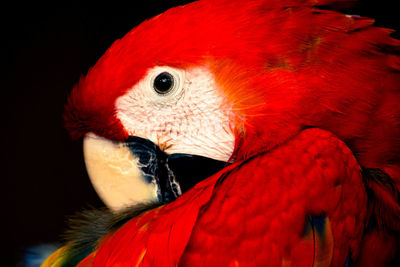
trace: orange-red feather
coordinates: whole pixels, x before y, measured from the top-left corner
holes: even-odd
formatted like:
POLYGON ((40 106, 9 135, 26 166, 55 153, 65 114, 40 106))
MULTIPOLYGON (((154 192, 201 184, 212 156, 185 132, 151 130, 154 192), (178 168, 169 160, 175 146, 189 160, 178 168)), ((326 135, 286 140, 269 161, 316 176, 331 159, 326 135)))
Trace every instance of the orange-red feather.
POLYGON ((399 107, 400 57, 393 52, 400 49, 399 41, 389 38, 390 30, 371 26, 372 20, 319 9, 318 4, 323 6, 344 1, 261 1, 257 0, 247 1, 210 1, 205 0, 169 10, 163 14, 145 22, 126 35, 123 39, 116 41, 99 61, 78 84, 71 94, 66 110, 66 126, 74 137, 92 131, 103 136, 115 139, 124 139, 127 135, 115 114, 115 99, 123 94, 142 78, 148 69, 156 65, 166 65, 184 68, 198 64, 210 66, 234 108, 237 118, 237 130, 239 135, 246 131, 246 138, 237 138, 242 143, 236 154, 240 157, 273 147, 289 138, 305 127, 319 127, 334 132, 352 148, 363 166, 373 168, 386 166, 389 161, 392 165, 399 166, 400 144, 399 107), (256 136, 260 142, 253 142, 256 136))
POLYGON ((332 263, 332 266, 343 266, 350 254, 355 259, 359 254, 366 211, 366 194, 362 184, 360 168, 350 150, 332 134, 318 129, 311 129, 301 133, 288 143, 272 151, 235 164, 199 184, 174 202, 153 210, 131 220, 115 233, 111 233, 102 241, 98 250, 85 261, 93 261, 93 266, 116 266, 120 265, 147 266, 234 266, 259 266, 269 263, 272 267, 287 264, 298 266, 311 266, 315 261, 332 263), (328 220, 327 229, 311 238, 307 234, 307 216, 325 216, 328 220))
MULTIPOLYGON (((182 68, 198 65, 207 66, 213 73, 235 114, 236 147, 231 159, 240 162, 255 157, 234 172, 230 173, 216 185, 210 179, 207 192, 198 196, 202 204, 184 203, 195 191, 160 209, 144 215, 151 223, 146 231, 140 232, 135 219, 107 239, 96 256, 105 260, 116 260, 118 255, 143 257, 144 263, 157 262, 157 255, 172 256, 167 262, 175 262, 187 243, 182 262, 210 262, 215 255, 238 255, 238 259, 220 258, 221 262, 235 266, 252 246, 255 250, 268 244, 270 253, 259 257, 281 265, 289 247, 303 246, 298 236, 292 236, 298 229, 288 229, 279 224, 295 227, 294 222, 310 211, 332 213, 331 222, 335 245, 333 256, 333 264, 338 267, 345 262, 348 247, 354 260, 360 255, 360 263, 368 263, 368 256, 373 250, 370 244, 376 244, 376 249, 388 251, 370 262, 383 265, 395 252, 399 244, 388 233, 367 229, 363 244, 360 239, 364 215, 374 216, 378 213, 379 222, 397 229, 400 210, 397 194, 400 183, 400 43, 390 37, 391 30, 375 27, 371 19, 341 14, 323 8, 349 2, 330 0, 277 0, 261 1, 203 0, 185 6, 174 8, 140 25, 114 44, 73 90, 66 108, 66 126, 74 137, 90 131, 109 138, 122 140, 128 136, 121 123, 115 116, 115 100, 141 79, 148 69, 156 65, 167 65, 182 68), (363 187, 354 171, 357 165, 354 160, 344 167, 342 156, 349 160, 349 151, 331 151, 345 145, 334 142, 319 147, 315 154, 330 152, 322 158, 323 168, 318 165, 320 161, 294 146, 285 150, 303 130, 310 127, 323 129, 333 133, 351 149, 361 167, 383 170, 392 180, 396 191, 381 183, 370 182, 364 186, 372 192, 374 204, 365 212, 363 187), (186 219, 189 223, 175 245, 180 244, 175 252, 165 251, 168 245, 159 246, 150 233, 164 242, 168 236, 166 229, 186 216, 184 210, 196 205, 186 219), (254 214, 241 207, 247 203, 256 207, 268 207, 258 219, 241 224, 254 214), (238 246, 236 242, 245 242, 248 229, 256 231, 262 240, 258 243, 248 242, 246 246, 238 246), (340 174, 341 182, 336 188, 320 182, 316 177, 335 177, 340 174), (259 198, 254 197, 245 202, 241 200, 244 194, 260 189, 259 198), (302 171, 310 164, 316 164, 311 176, 305 176, 302 171), (183 204, 173 214, 181 217, 175 217, 165 212, 178 203, 183 204), (356 220, 346 216, 356 210, 360 213, 356 220), (335 196, 340 191, 340 201, 326 196, 335 196), (122 242, 120 247, 112 247, 113 242, 122 242), (333 211, 331 206, 336 203, 339 208, 333 211), (135 237, 146 243, 135 243, 135 237), (106 257, 108 249, 114 256, 106 257), (236 240, 231 247, 225 245, 236 240)), ((319 138, 310 136, 306 143, 299 143, 299 147, 319 138)), ((305 252, 304 261, 310 260, 305 252)))

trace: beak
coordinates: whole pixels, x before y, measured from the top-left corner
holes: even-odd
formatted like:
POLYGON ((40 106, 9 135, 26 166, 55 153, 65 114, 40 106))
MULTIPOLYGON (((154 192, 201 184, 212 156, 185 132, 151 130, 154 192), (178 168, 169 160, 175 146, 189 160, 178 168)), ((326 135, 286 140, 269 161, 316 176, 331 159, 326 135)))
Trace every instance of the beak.
POLYGON ((91 181, 96 191, 105 204, 113 210, 120 210, 126 207, 140 203, 147 203, 151 202, 166 203, 173 201, 180 195, 194 186, 194 185, 217 172, 226 166, 226 162, 220 161, 205 157, 187 154, 167 154, 163 151, 155 144, 149 140, 138 137, 132 136, 125 142, 114 142, 91 133, 84 137, 84 155, 86 167, 91 181))

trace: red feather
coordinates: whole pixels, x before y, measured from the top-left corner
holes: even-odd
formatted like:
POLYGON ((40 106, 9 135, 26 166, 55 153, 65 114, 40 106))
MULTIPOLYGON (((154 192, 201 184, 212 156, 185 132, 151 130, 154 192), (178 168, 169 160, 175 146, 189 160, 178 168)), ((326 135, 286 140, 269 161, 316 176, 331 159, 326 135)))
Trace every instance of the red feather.
POLYGON ((321 247, 318 253, 328 253, 328 255, 318 254, 317 260, 332 260, 332 266, 343 266, 349 255, 356 258, 360 249, 359 245, 363 234, 363 224, 366 214, 366 194, 363 188, 359 167, 350 150, 332 134, 316 129, 304 131, 286 144, 268 153, 257 156, 245 161, 238 162, 202 182, 173 202, 134 218, 117 231, 104 238, 98 251, 87 259, 94 257, 93 266, 115 266, 119 265, 148 266, 228 266, 258 266, 267 263, 272 266, 278 266, 290 263, 297 266, 311 266, 314 260, 314 247, 321 247), (311 240, 305 235, 306 215, 322 215, 330 219, 335 245, 334 251, 323 249, 323 236, 311 240), (332 170, 326 166, 336 166, 332 170))
POLYGON ((360 262, 367 263, 371 253, 371 244, 377 244, 376 249, 386 249, 388 253, 371 261, 381 266, 396 252, 397 240, 375 229, 366 229, 364 243, 360 246, 364 222, 375 216, 382 218, 378 223, 389 225, 398 237, 400 207, 397 195, 400 185, 400 42, 390 37, 391 30, 372 26, 373 20, 322 9, 349 1, 279 0, 259 1, 202 0, 185 6, 174 8, 142 24, 114 43, 101 59, 76 86, 69 99, 65 115, 67 129, 76 137, 90 131, 111 139, 124 140, 128 135, 115 114, 115 100, 142 79, 148 69, 156 65, 165 65, 182 68, 200 65, 207 66, 213 73, 235 114, 236 147, 232 157, 241 166, 228 172, 224 179, 214 176, 180 198, 175 202, 133 220, 120 230, 106 238, 96 255, 95 263, 143 257, 143 264, 154 263, 159 266, 166 263, 177 263, 181 256, 182 263, 195 262, 237 266, 236 262, 246 262, 245 256, 250 247, 256 252, 268 247, 268 253, 252 260, 281 264, 283 259, 295 259, 303 263, 311 261, 304 249, 310 245, 301 241, 299 223, 307 213, 324 213, 330 218, 334 239, 333 266, 344 266, 349 248, 354 261, 361 253, 360 262), (357 164, 351 155, 355 156, 359 165, 365 169, 379 169, 389 175, 395 189, 384 186, 378 181, 367 181, 365 185, 361 183, 357 164), (333 133, 337 139, 313 131, 303 132, 308 127, 323 129, 333 133), (364 185, 370 193, 370 210, 366 211, 364 185), (167 234, 175 230, 174 225, 184 226, 181 233, 167 234), (327 180, 330 176, 339 179, 333 184, 327 180), (245 238, 260 237, 256 242, 245 238), (139 231, 140 227, 146 227, 146 231, 139 231), (169 241, 170 235, 178 239, 169 241))
POLYGON ((233 104, 237 119, 236 129, 239 135, 245 134, 246 138, 237 138, 241 144, 236 151, 236 157, 242 158, 265 149, 269 149, 293 136, 304 127, 317 127, 329 130, 344 140, 357 156, 363 166, 370 168, 381 168, 389 162, 398 167, 400 148, 399 104, 400 57, 392 52, 400 50, 400 42, 389 37, 391 31, 371 26, 373 20, 348 16, 335 12, 318 9, 312 5, 328 5, 339 1, 225 1, 201 1, 168 10, 163 14, 145 22, 126 35, 123 39, 116 41, 99 61, 78 84, 70 96, 65 114, 66 126, 74 137, 90 131, 112 139, 124 139, 127 135, 115 114, 115 99, 123 94, 142 78, 148 69, 156 65, 166 65, 184 68, 195 65, 205 65, 211 67, 227 98, 233 104))

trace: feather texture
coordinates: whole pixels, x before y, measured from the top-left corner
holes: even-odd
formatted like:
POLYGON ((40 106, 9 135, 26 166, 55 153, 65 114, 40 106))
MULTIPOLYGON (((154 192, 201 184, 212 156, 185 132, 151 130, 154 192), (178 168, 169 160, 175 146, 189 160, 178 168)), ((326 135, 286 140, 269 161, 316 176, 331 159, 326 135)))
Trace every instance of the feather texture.
POLYGON ((200 183, 174 202, 145 213, 131 220, 116 232, 112 232, 102 239, 100 248, 86 259, 80 266, 86 266, 87 262, 95 266, 115 266, 116 264, 140 266, 233 266, 257 266, 267 262, 274 266, 289 264, 306 266, 318 261, 333 264, 330 266, 344 266, 350 251, 353 257, 357 257, 360 249, 358 245, 362 237, 362 226, 366 213, 366 194, 363 189, 360 169, 351 152, 346 146, 330 133, 316 129, 304 131, 291 141, 276 150, 232 165, 219 173, 200 183), (306 214, 312 216, 320 214, 331 219, 312 219, 313 239, 307 233, 306 214), (333 164, 337 166, 336 170, 325 171, 324 166, 333 164), (308 192, 306 199, 301 192, 308 192), (331 246, 335 239, 335 249, 331 246), (267 192, 265 188, 274 188, 267 192), (331 227, 336 230, 331 233, 331 227))
MULTIPOLYGON (((205 180, 172 203, 147 212, 131 220, 120 229, 106 235, 97 251, 88 257, 80 266, 125 263, 141 266, 174 266, 178 265, 219 266, 261 265, 266 262, 276 266, 312 264, 315 259, 315 241, 324 242, 318 236, 312 240, 303 234, 307 216, 320 216, 329 220, 334 242, 332 256, 320 258, 327 260, 331 257, 331 266, 343 266, 350 262, 363 266, 384 266, 394 257, 399 246, 400 128, 400 42, 390 37, 391 30, 375 27, 372 19, 342 14, 333 10, 353 1, 315 0, 249 0, 203 0, 175 8, 145 22, 114 43, 99 61, 75 87, 69 98, 65 113, 66 127, 74 138, 91 131, 114 140, 125 140, 129 134, 115 115, 115 101, 144 77, 149 69, 155 66, 167 66, 182 69, 198 66, 207 68, 211 71, 228 106, 232 107, 235 148, 231 158, 234 163, 223 171, 205 180), (374 251, 385 251, 371 260, 374 251)), ((328 246, 320 250, 330 256, 328 246)))

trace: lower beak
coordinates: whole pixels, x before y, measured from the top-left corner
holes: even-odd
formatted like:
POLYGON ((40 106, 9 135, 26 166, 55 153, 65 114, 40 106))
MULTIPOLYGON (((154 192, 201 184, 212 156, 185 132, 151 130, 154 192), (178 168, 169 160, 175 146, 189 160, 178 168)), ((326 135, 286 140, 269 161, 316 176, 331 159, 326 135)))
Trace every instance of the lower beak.
POLYGON ((196 184, 220 170, 226 166, 226 162, 216 160, 200 156, 187 154, 167 154, 151 141, 138 137, 131 137, 125 142, 114 142, 90 133, 85 136, 84 141, 84 154, 86 166, 90 179, 96 191, 105 204, 113 210, 120 210, 126 207, 140 203, 148 203, 152 202, 167 203, 174 200, 180 195, 190 189, 196 184))

